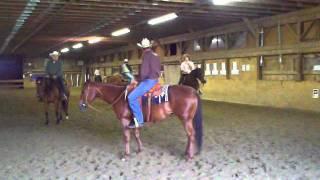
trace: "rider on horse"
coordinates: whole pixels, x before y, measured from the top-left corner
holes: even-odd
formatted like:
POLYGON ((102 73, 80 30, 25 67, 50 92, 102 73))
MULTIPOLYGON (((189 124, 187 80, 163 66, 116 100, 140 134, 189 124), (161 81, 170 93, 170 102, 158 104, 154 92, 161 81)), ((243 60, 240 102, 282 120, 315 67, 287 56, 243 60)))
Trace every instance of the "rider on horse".
POLYGON ((182 62, 180 68, 181 72, 181 76, 178 84, 182 84, 184 80, 185 76, 191 73, 191 71, 195 69, 195 67, 194 63, 190 60, 190 56, 188 54, 184 54, 182 57, 182 62))
MULTIPOLYGON (((138 86, 129 94, 128 99, 130 108, 134 116, 128 127, 131 128, 135 128, 142 127, 144 123, 144 120, 142 110, 140 106, 139 99, 141 97, 146 93, 153 87, 158 83, 158 79, 160 75, 161 67, 160 59, 158 55, 152 51, 151 46, 152 48, 152 43, 146 38, 145 38, 141 41, 141 45, 139 42, 138 45, 143 49, 142 62, 140 70, 140 82, 138 86)), ((133 79, 131 83, 138 83, 134 80, 133 79)))
POLYGON ((51 53, 50 55, 51 59, 48 61, 46 66, 45 71, 48 77, 55 79, 57 82, 61 97, 63 100, 67 100, 66 90, 63 79, 62 61, 59 60, 59 57, 60 53, 56 52, 51 53))
POLYGON ((123 64, 121 66, 121 74, 127 79, 129 79, 130 84, 132 81, 133 79, 134 81, 134 76, 132 74, 132 69, 130 65, 128 63, 128 59, 124 59, 123 64))

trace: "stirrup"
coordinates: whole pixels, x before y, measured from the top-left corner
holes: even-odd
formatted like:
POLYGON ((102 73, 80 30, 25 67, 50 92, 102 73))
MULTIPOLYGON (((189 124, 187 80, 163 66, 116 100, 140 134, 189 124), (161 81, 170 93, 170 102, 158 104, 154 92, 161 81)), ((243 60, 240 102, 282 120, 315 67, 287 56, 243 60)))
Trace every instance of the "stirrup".
POLYGON ((142 127, 143 127, 144 123, 138 123, 135 117, 129 124, 127 127, 131 129, 142 127))

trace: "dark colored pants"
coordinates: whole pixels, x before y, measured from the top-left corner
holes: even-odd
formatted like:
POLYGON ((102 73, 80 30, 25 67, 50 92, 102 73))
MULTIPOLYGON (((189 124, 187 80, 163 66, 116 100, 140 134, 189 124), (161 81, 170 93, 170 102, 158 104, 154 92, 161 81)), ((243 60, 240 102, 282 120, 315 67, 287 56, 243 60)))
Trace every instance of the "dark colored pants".
POLYGON ((62 94, 66 94, 66 89, 64 83, 64 81, 62 77, 57 77, 56 80, 57 81, 59 90, 62 94))
POLYGON ((95 76, 95 82, 102 82, 102 80, 101 75, 97 75, 99 76, 95 76))

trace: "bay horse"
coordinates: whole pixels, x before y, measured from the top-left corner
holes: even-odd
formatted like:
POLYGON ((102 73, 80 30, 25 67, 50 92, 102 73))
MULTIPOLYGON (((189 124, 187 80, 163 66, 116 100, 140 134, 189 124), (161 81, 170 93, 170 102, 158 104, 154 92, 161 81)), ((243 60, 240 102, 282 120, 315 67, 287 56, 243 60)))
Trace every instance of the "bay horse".
POLYGON ((181 77, 181 79, 180 84, 192 87, 196 90, 199 91, 200 87, 199 80, 203 85, 207 82, 206 81, 204 78, 204 74, 201 68, 197 68, 193 70, 192 70, 190 74, 187 74, 181 77))
POLYGON ((105 83, 111 84, 120 85, 124 86, 128 84, 127 80, 126 82, 125 79, 121 76, 123 75, 117 74, 109 76, 108 77, 107 75, 105 83))
MULTIPOLYGON (((188 160, 192 158, 196 153, 200 153, 202 144, 202 135, 203 131, 202 122, 202 110, 200 97, 194 89, 187 86, 173 85, 168 87, 168 91, 169 101, 152 106, 149 112, 151 112, 151 118, 153 122, 158 122, 165 119, 172 114, 176 115, 182 122, 187 135, 188 140, 185 153, 188 160)), ((99 98, 112 105, 113 110, 120 122, 121 123, 124 140, 125 148, 124 160, 130 155, 130 129, 127 127, 132 119, 132 114, 129 108, 128 103, 125 97, 127 86, 119 86, 112 84, 106 84, 90 82, 86 82, 83 87, 80 97, 80 101, 79 103, 80 109, 84 111, 97 98, 99 98)), ((134 135, 138 145, 138 152, 142 152, 142 142, 140 138, 140 129, 137 128, 132 131, 134 131, 134 135)), ((145 116, 147 108, 144 105, 143 110, 145 116)))
MULTIPOLYGON (((36 80, 36 87, 37 95, 39 99, 39 101, 44 102, 45 120, 46 118, 45 124, 48 125, 49 123, 49 116, 48 118, 49 112, 48 113, 49 107, 49 105, 53 103, 55 111, 56 117, 56 124, 59 124, 62 119, 62 111, 64 111, 66 120, 67 119, 69 119, 68 106, 68 101, 62 100, 58 86, 58 84, 55 79, 51 78, 43 77, 38 77, 36 80)), ((66 92, 67 90, 66 94, 69 100, 70 92, 70 87, 69 83, 67 83, 66 92)))

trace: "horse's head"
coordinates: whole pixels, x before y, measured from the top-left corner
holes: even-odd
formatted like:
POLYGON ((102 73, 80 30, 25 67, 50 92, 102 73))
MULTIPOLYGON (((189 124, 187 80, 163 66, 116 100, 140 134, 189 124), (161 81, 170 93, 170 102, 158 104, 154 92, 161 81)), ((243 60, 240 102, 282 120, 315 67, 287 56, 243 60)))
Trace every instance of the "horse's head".
POLYGON ((91 104, 95 98, 97 93, 95 87, 93 87, 94 83, 90 82, 86 82, 83 87, 81 93, 80 98, 79 107, 81 111, 85 111, 89 104, 91 104))
POLYGON ((204 83, 205 85, 206 81, 204 78, 204 74, 201 68, 198 68, 194 69, 191 73, 191 75, 195 78, 200 80, 203 85, 204 83))

